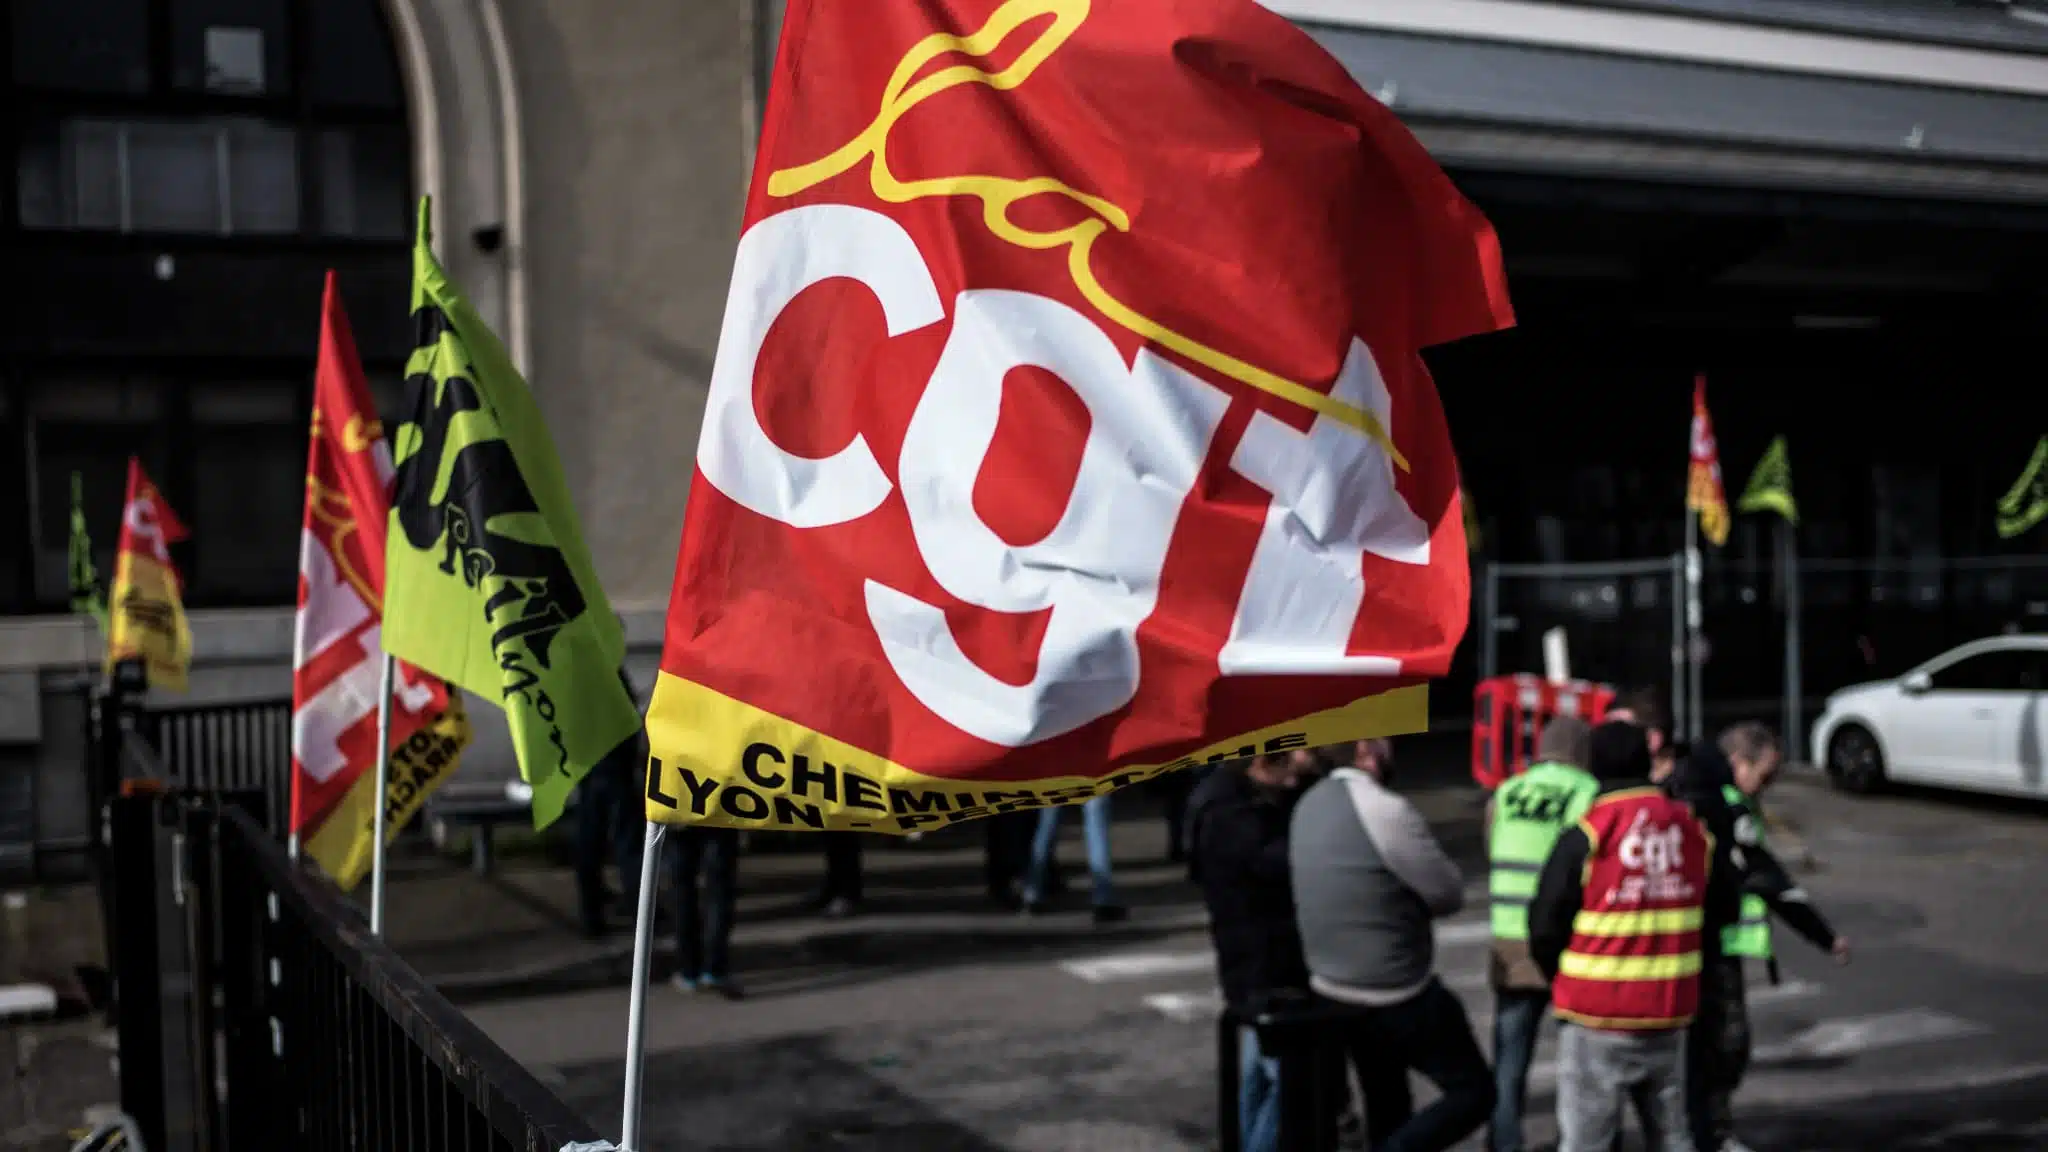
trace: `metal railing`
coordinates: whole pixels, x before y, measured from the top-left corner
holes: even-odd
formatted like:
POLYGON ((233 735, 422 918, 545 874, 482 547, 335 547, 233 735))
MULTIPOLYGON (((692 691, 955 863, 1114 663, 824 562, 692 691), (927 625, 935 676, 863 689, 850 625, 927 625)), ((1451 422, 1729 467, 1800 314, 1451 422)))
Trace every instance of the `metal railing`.
POLYGON ((153 708, 138 719, 137 727, 156 752, 167 781, 180 788, 207 791, 249 791, 263 794, 262 816, 273 833, 281 837, 287 831, 290 781, 292 703, 291 699, 153 708))
MULTIPOLYGON (((115 797, 109 807, 111 882, 123 1100, 151 1152, 271 1152, 284 1148, 363 1152, 549 1152, 598 1139, 588 1125, 483 1034, 369 930, 360 913, 329 883, 297 865, 255 814, 268 803, 263 792, 185 790, 115 797)), ((172 776, 131 728, 116 753, 143 762, 118 775, 162 779, 172 776)))

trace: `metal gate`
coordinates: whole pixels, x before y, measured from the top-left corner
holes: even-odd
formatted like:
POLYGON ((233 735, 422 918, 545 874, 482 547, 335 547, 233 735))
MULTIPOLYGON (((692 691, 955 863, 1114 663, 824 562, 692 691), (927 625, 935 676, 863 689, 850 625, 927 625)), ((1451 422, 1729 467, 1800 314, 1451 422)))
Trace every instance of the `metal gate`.
POLYGON ((1580 564, 1491 564, 1481 576, 1479 620, 1480 676, 1544 672, 1542 638, 1552 627, 1566 630, 1572 676, 1628 688, 1653 687, 1679 707, 1684 683, 1683 556, 1647 560, 1580 564))

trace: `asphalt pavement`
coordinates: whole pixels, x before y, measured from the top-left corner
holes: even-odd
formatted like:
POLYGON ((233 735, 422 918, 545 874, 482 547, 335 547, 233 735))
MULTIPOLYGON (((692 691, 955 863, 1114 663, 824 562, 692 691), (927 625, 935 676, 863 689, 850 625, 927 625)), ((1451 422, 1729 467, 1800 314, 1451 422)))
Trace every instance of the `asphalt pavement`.
MULTIPOLYGON (((738 1003, 656 987, 650 999, 646 1124, 648 1152, 818 1148, 1038 1152, 1203 1150, 1215 1146, 1215 985, 1201 907, 1178 867, 1163 862, 1161 821, 1134 812, 1117 826, 1118 881, 1135 910, 1129 924, 1098 928, 1080 905, 1027 921, 981 900, 978 841, 870 854, 868 912, 847 921, 820 921, 803 910, 810 859, 745 860, 734 970, 750 994, 738 1003)), ((1737 1103, 1742 1137, 1759 1151, 2048 1149, 2048 919, 2038 889, 2048 870, 2048 808, 1920 794, 1867 799, 1841 796, 1806 777, 1781 784, 1771 807, 1818 866, 1805 877, 1814 896, 1855 944, 1854 962, 1841 968, 1780 930, 1783 983, 1751 982, 1757 1063, 1737 1103)), ((482 1027, 607 1132, 617 1132, 625 1010, 621 938, 572 965, 532 959, 521 971, 443 971, 443 983, 482 1027)), ((1483 1042, 1491 1031, 1481 901, 1440 927, 1439 973, 1465 1003, 1483 1042)), ((1426 813, 1467 861, 1477 895, 1477 792, 1442 781, 1418 794, 1426 813)), ((1552 1139, 1553 1040, 1546 1035, 1532 1082, 1531 1137, 1552 1139)), ((1062 856, 1078 870, 1081 844, 1070 836, 1062 856)))

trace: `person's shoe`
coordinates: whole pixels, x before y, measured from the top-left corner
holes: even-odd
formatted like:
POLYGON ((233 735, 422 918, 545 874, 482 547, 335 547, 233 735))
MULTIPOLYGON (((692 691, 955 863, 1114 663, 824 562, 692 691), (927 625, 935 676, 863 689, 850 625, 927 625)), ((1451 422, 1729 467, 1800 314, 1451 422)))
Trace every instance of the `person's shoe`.
POLYGON ((822 911, 824 916, 833 919, 844 919, 855 915, 858 910, 858 906, 856 902, 844 896, 836 896, 827 902, 822 911))
POLYGON ((1092 912, 1093 922, 1099 925, 1125 922, 1129 917, 1128 909, 1123 906, 1114 904, 1101 904, 1093 907, 1092 912))
POLYGON ((1035 898, 1027 894, 1020 896, 1017 907, 1020 916, 1027 918, 1034 918, 1046 914, 1050 909, 1049 901, 1042 897, 1035 898))
POLYGON ((1732 1136, 1723 1141, 1718 1152, 1754 1152, 1745 1144, 1732 1136))
POLYGON ((714 978, 706 977, 700 981, 698 987, 702 990, 719 996, 729 1001, 741 1001, 744 997, 744 991, 738 983, 728 978, 714 978))
POLYGON ((669 983, 673 990, 688 995, 695 995, 704 985, 700 978, 690 977, 678 973, 671 976, 669 983))

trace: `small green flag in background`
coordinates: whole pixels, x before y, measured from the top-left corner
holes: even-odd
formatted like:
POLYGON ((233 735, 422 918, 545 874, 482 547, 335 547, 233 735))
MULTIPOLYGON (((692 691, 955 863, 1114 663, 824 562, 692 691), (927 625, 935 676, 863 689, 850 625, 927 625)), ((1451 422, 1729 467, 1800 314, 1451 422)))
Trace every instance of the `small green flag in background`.
POLYGON ((91 543, 83 508, 82 478, 78 472, 71 473, 71 498, 69 552, 70 609, 76 614, 89 616, 97 622, 104 632, 107 625, 107 606, 92 557, 91 543))
POLYGON ((429 247, 427 202, 422 200, 414 256, 413 312, 419 338, 407 366, 412 416, 395 437, 396 474, 388 539, 382 643, 387 652, 503 706, 522 775, 531 786, 535 827, 546 827, 561 815, 571 790, 593 765, 639 731, 641 718, 619 675, 624 635, 597 579, 568 494, 558 456, 533 397, 499 341, 443 272, 429 247))
POLYGON ((2002 539, 2017 537, 2048 518, 2048 436, 2043 436, 2020 478, 1998 503, 1996 527, 2002 539))
POLYGON ((1790 523, 1797 524, 1798 514, 1793 492, 1787 444, 1782 435, 1772 441, 1756 467, 1738 503, 1738 510, 1745 513, 1774 512, 1790 523))

